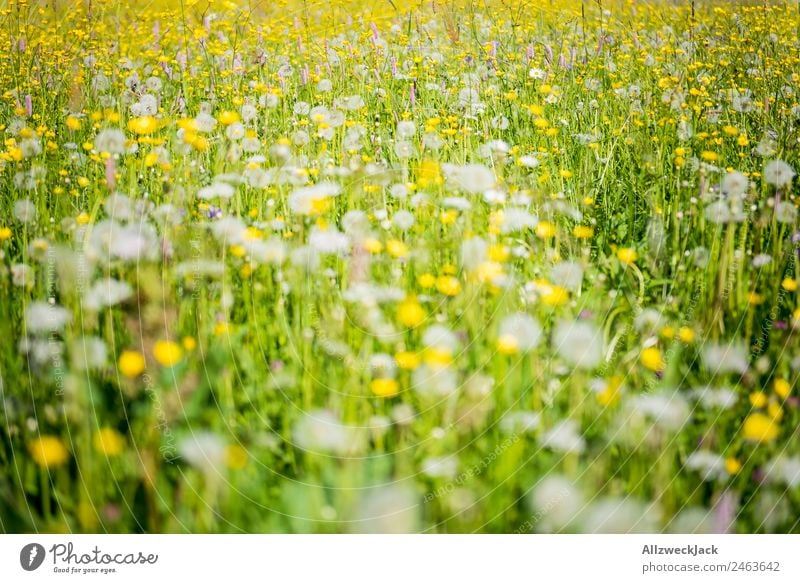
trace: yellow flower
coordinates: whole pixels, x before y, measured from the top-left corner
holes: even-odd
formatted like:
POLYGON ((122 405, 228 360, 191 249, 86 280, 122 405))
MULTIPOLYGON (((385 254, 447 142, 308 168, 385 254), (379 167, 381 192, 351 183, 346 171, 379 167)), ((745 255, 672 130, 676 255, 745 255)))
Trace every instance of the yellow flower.
POLYGON ((109 427, 102 428, 94 435, 93 442, 94 447, 98 452, 110 457, 115 456, 121 453, 124 447, 125 443, 124 437, 120 433, 114 429, 109 427))
POLYGON ((540 221, 536 227, 535 231, 537 236, 542 239, 548 239, 553 237, 556 233, 556 227, 551 223, 547 221, 540 221))
POLYGON ((370 390, 377 396, 386 398, 395 396, 399 391, 399 384, 395 379, 389 378, 375 378, 370 383, 370 390))
POLYGON ((10 228, 6 227, 2 227, 1 229, 0 227, 0 241, 5 241, 11 238, 12 234, 12 232, 10 228))
POLYGON ((730 475, 734 475, 738 473, 741 469, 742 465, 740 461, 734 457, 728 457, 725 461, 725 469, 730 475))
POLYGON ((582 225, 576 225, 573 230, 573 234, 576 238, 581 239, 588 239, 592 237, 594 233, 593 228, 588 226, 582 225))
POLYGON ((431 366, 438 367, 448 366, 453 360, 453 354, 448 350, 431 347, 426 349, 424 353, 425 363, 431 366))
POLYGON ((406 244, 398 240, 394 239, 388 241, 386 245, 387 252, 393 257, 397 258, 401 258, 405 257, 408 253, 408 248, 406 244))
POLYGON ((81 125, 81 121, 79 118, 72 116, 68 116, 66 120, 66 124, 68 128, 73 131, 80 129, 81 125))
POLYGON ((749 400, 752 406, 756 408, 763 408, 767 402, 767 398, 766 394, 760 391, 755 391, 749 395, 749 400))
POLYGON ((782 282, 782 288, 789 292, 795 292, 798 288, 798 284, 797 280, 790 278, 785 278, 782 282))
POLYGON ((418 284, 422 287, 427 289, 434 286, 436 282, 436 277, 429 273, 427 273, 419 276, 417 279, 418 284))
POLYGON ((135 378, 144 372, 146 364, 144 357, 139 351, 125 350, 120 355, 118 362, 119 371, 125 376, 129 378, 135 378))
POLYGON ((453 276, 443 275, 438 278, 436 282, 436 286, 439 292, 448 296, 455 296, 460 292, 461 288, 460 280, 453 276))
POLYGON ((512 355, 518 353, 519 347, 517 339, 512 335, 506 334, 499 337, 497 341, 497 349, 499 353, 506 355, 512 355))
POLYGON ((784 416, 784 411, 782 407, 778 403, 773 401, 769 403, 767 407, 767 411, 770 417, 778 423, 784 416))
POLYGON ((141 135, 151 134, 157 130, 158 126, 158 122, 154 116, 143 116, 129 120, 127 128, 134 133, 141 135))
POLYGON ((695 338, 695 332, 691 328, 683 326, 679 329, 678 333, 678 337, 683 343, 689 344, 693 342, 695 338))
POLYGON ((497 262, 501 263, 507 261, 510 255, 510 249, 504 245, 500 244, 495 244, 490 246, 488 250, 488 258, 493 262, 497 262))
POLYGON ((395 360, 399 368, 406 370, 414 370, 421 364, 421 357, 416 353, 408 351, 400 351, 395 356, 395 360))
POLYGON ((231 125, 239 121, 240 117, 236 112, 230 111, 223 111, 219 117, 219 121, 221 124, 226 126, 231 125))
POLYGON ((382 243, 378 240, 374 238, 369 238, 363 241, 363 246, 365 250, 372 254, 376 254, 380 253, 383 249, 382 243))
POLYGON ((229 334, 231 330, 231 326, 229 322, 223 320, 219 320, 214 326, 213 331, 214 336, 224 336, 229 334))
POLYGON ((546 285, 542 291, 541 298, 543 303, 548 306, 559 306, 564 304, 568 301, 569 295, 567 290, 560 286, 554 286, 546 285))
POLYGON ((171 341, 161 340, 155 343, 153 350, 153 355, 158 363, 165 367, 171 367, 175 365, 181 360, 183 352, 179 344, 171 341))
POLYGON ((196 348, 197 344, 196 340, 192 337, 188 336, 182 339, 182 343, 183 347, 186 351, 192 351, 196 348))
POLYGON ((623 264, 627 265, 631 265, 637 260, 638 256, 637 252, 631 248, 622 248, 617 251, 617 257, 623 264))
POLYGON ((427 314, 424 309, 414 297, 409 297, 398 305, 397 315, 398 321, 407 327, 412 328, 420 324, 425 318, 427 314))
POLYGON ((781 378, 777 378, 779 379, 775 379, 773 386, 775 393, 783 399, 788 398, 792 388, 789 382, 781 378))
POLYGON ((746 440, 761 443, 767 443, 775 440, 778 436, 779 428, 775 420, 762 413, 751 413, 745 420, 742 429, 743 436, 746 440))
POLYGON ((656 347, 648 347, 641 352, 641 361, 644 367, 652 371, 657 372, 663 371, 666 367, 666 363, 664 361, 661 350, 656 347))
POLYGON ((718 160, 720 156, 716 153, 711 151, 704 151, 701 153, 701 157, 704 161, 709 162, 713 162, 718 160))
POLYGON ((67 449, 60 439, 54 436, 44 435, 30 441, 28 444, 28 450, 35 463, 41 467, 47 468, 60 466, 66 463, 69 457, 69 453, 67 449))
POLYGON ((605 388, 596 394, 597 401, 604 406, 611 406, 617 403, 620 397, 623 378, 621 375, 613 375, 607 382, 605 388))
POLYGON ((236 470, 242 469, 247 465, 248 459, 248 451, 240 445, 236 444, 231 444, 226 447, 225 456, 225 462, 228 468, 236 470))

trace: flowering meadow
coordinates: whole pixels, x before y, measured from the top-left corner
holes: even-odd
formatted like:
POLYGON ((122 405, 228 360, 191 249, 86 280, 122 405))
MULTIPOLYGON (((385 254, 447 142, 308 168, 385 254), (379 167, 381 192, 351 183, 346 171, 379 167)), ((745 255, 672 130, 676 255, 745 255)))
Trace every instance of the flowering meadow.
POLYGON ((0 532, 505 532, 700 532, 800 532, 800 345, 798 171, 800 167, 800 13, 796 2, 580 0, 237 2, 194 0, 152 2, 7 0, 0 13, 0 532))

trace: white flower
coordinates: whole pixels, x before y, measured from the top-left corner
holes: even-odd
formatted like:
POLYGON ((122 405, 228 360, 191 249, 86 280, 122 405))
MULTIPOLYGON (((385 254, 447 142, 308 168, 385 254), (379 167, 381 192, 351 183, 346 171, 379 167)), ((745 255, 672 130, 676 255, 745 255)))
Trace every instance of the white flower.
POLYGON ((111 278, 106 278, 96 282, 87 292, 84 297, 83 305, 85 309, 92 311, 96 311, 106 307, 114 306, 127 300, 132 296, 133 291, 130 285, 124 282, 111 278))
POLYGON ((715 534, 714 516, 711 510, 697 506, 689 506, 679 511, 672 519, 669 524, 669 529, 672 534, 715 534))
POLYGON ((400 121, 397 126, 396 133, 398 137, 402 139, 409 138, 415 135, 417 130, 416 124, 412 121, 400 121))
POLYGON ((657 508, 629 497, 623 498, 603 498, 593 503, 583 514, 581 520, 582 525, 581 532, 589 534, 602 534, 655 533, 659 532, 658 523, 660 517, 657 508))
POLYGON ((23 223, 31 223, 36 220, 37 210, 33 202, 28 199, 22 199, 14 202, 13 211, 14 217, 19 221, 23 223))
POLYGON ((349 527, 352 532, 367 534, 398 534, 415 533, 419 531, 421 519, 421 504, 417 495, 411 487, 399 484, 390 485, 364 489, 353 520, 349 522, 349 527))
POLYGON ((60 306, 43 302, 33 302, 26 307, 25 314, 26 331, 30 334, 34 334, 54 332, 61 332, 70 321, 72 317, 68 310, 60 306))
POLYGON ((787 456, 783 454, 778 454, 780 455, 767 463, 765 467, 765 476, 768 481, 772 483, 782 483, 792 490, 797 490, 800 486, 800 456, 787 456))
POLYGON ((361 237, 369 233, 370 227, 370 220, 368 215, 364 211, 358 210, 349 210, 342 218, 342 226, 345 232, 352 237, 361 237))
POLYGON ((563 261, 558 263, 551 268, 551 278, 552 283, 574 291, 580 289, 583 278, 583 268, 579 263, 572 261, 563 261))
POLYGON ((501 418, 499 423, 501 431, 506 434, 533 433, 539 426, 541 421, 541 417, 538 413, 531 411, 509 411, 501 418))
POLYGON ((113 259, 120 259, 124 261, 138 261, 144 259, 152 259, 157 258, 160 248, 157 243, 158 239, 157 233, 152 225, 144 222, 122 225, 112 220, 106 220, 96 224, 91 235, 91 250, 97 258, 109 261, 113 259))
POLYGON ((786 186, 790 184, 795 175, 793 168, 788 164, 781 160, 774 160, 767 163, 764 168, 763 177, 766 182, 778 188, 786 186))
POLYGON ((214 237, 220 242, 226 245, 240 244, 243 240, 246 227, 242 220, 237 217, 229 216, 231 217, 224 217, 210 224, 210 228, 214 237))
POLYGON ((118 129, 103 129, 95 136, 94 143, 94 148, 99 152, 106 152, 110 154, 121 154, 125 153, 126 138, 124 132, 118 129))
POLYGON ((471 209, 472 205, 469 200, 463 197, 445 197, 441 203, 443 208, 453 208, 462 211, 467 211, 471 209))
POLYGON ((558 532, 568 527, 578 516, 584 504, 583 495, 573 482, 563 475, 548 475, 538 484, 529 496, 529 506, 538 519, 534 525, 535 529, 540 532, 558 532))
POLYGON ((74 368, 78 370, 92 370, 102 368, 107 362, 107 348, 105 343, 101 338, 95 337, 81 337, 72 343, 71 348, 71 352, 72 356, 71 361, 74 368))
POLYGON ((313 248, 309 246, 302 246, 292 250, 290 254, 290 264, 307 272, 315 271, 318 267, 320 262, 319 253, 313 248))
POLYGON ((235 192, 234 187, 225 182, 217 181, 199 190, 197 194, 198 198, 205 200, 213 199, 217 197, 227 199, 232 197, 235 192))
POLYGON ((456 352, 459 347, 460 343, 455 333, 446 327, 440 324, 435 324, 426 329, 422 337, 422 343, 427 348, 432 348, 453 354, 456 352))
POLYGON ((392 185, 389 190, 389 194, 394 198, 400 200, 405 200, 409 194, 409 190, 406 185, 401 183, 397 183, 392 185))
POLYGON ((309 245, 320 253, 335 254, 343 253, 349 249, 349 241, 346 235, 334 228, 330 228, 322 229, 315 227, 309 236, 309 245))
POLYGON ((11 265, 12 283, 18 287, 31 287, 34 283, 34 271, 32 267, 23 263, 19 263, 11 265))
POLYGON ((691 393, 694 398, 706 408, 719 408, 725 410, 732 408, 737 403, 738 399, 736 392, 725 388, 702 387, 696 389, 691 393))
POLYGON ((434 457, 427 458, 422 462, 421 469, 422 473, 432 478, 453 479, 456 475, 458 468, 458 461, 456 457, 452 456, 434 457))
POLYGON ((579 430, 577 423, 572 420, 565 420, 558 423, 544 434, 542 438, 542 445, 564 453, 582 453, 586 447, 586 442, 579 430))
POLYGON ((577 368, 584 369, 592 369, 599 365, 603 357, 604 344, 602 331, 589 322, 562 320, 556 324, 553 336, 553 343, 556 350, 563 359, 577 368))
POLYGON ((270 237, 270 239, 249 241, 245 242, 244 246, 253 261, 260 264, 269 264, 280 265, 285 261, 288 253, 286 243, 278 237, 270 237))
POLYGON ((495 186, 497 181, 494 172, 483 164, 469 164, 461 166, 450 164, 443 164, 442 169, 448 181, 453 184, 456 188, 471 194, 478 194, 495 186))
POLYGON ((757 269, 764 267, 772 262, 772 257, 768 254, 761 253, 763 254, 758 254, 754 256, 751 262, 752 266, 757 269))
POLYGON ((257 115, 257 108, 253 105, 248 103, 244 103, 241 108, 240 111, 243 122, 249 122, 253 120, 257 115))
POLYGON ((786 201, 782 201, 775 207, 775 216, 777 222, 785 224, 792 224, 796 221, 798 214, 798 210, 792 202, 786 201))
POLYGON ((678 392, 665 391, 661 393, 641 394, 631 398, 627 405, 633 415, 647 418, 653 424, 663 429, 671 431, 678 431, 688 422, 691 410, 685 398, 678 392))
POLYGON ((473 271, 486 261, 488 256, 488 245, 486 241, 479 237, 472 237, 463 241, 461 245, 461 262, 464 268, 469 271, 473 271))
POLYGON ((245 129, 243 123, 237 122, 228 126, 225 131, 226 136, 229 140, 236 141, 241 140, 245 135, 245 129))
POLYGON ((263 189, 265 188, 274 182, 274 175, 271 173, 260 168, 248 168, 242 173, 247 182, 248 186, 257 189, 263 189))
POLYGON ((392 220, 393 225, 402 231, 407 231, 414 225, 416 220, 414 216, 411 212, 404 210, 399 210, 393 215, 392 220))
POLYGON ((747 370, 749 366, 749 353, 746 346, 742 343, 734 343, 728 344, 710 344, 705 347, 703 351, 703 360, 706 367, 712 374, 722 374, 733 373, 744 374, 747 370))
POLYGON ((455 392, 458 388, 458 381, 457 374, 450 367, 432 366, 423 364, 412 372, 411 386, 413 390, 423 397, 441 397, 448 396, 455 392))
POLYGON ((304 116, 309 114, 311 107, 309 103, 303 101, 299 101, 294 104, 293 111, 296 115, 304 116))
POLYGON ((724 478, 728 476, 728 472, 725 468, 725 459, 720 455, 704 450, 698 450, 689 455, 686 460, 685 466, 690 470, 699 472, 702 480, 707 481, 712 481, 724 478))
POLYGON ((502 321, 499 327, 499 337, 513 339, 514 343, 521 352, 527 352, 535 349, 538 345, 543 335, 541 326, 537 320, 531 315, 524 313, 516 313, 508 316, 502 321))
POLYGON ((357 95, 353 95, 336 99, 334 102, 335 107, 348 111, 352 111, 360 109, 365 106, 365 102, 362 97, 357 95))
POLYGON ((405 140, 400 140, 395 143, 394 147, 394 151, 397 157, 401 159, 407 159, 413 157, 416 153, 416 149, 414 145, 410 142, 405 140))
POLYGON ((311 452, 332 454, 342 456, 357 453, 361 446, 359 433, 357 429, 343 424, 333 412, 325 409, 320 409, 304 413, 301 418, 296 421, 293 428, 293 437, 297 447, 311 452))
POLYGON ((178 451, 183 459, 209 477, 219 473, 225 468, 226 445, 220 436, 208 431, 198 431, 184 438, 178 443, 178 451))
POLYGON ((194 122, 195 127, 198 132, 205 133, 209 133, 213 131, 217 125, 217 121, 210 113, 206 112, 201 112, 195 117, 194 122))
POLYGON ((716 224, 725 224, 732 221, 732 215, 729 203, 725 200, 719 200, 706 206, 704 210, 704 217, 710 222, 716 224))
POLYGON ((730 197, 739 197, 746 194, 749 184, 749 179, 740 172, 729 172, 723 177, 721 186, 723 193, 730 197))
POLYGON ((510 207, 502 211, 502 221, 500 225, 500 229, 503 234, 509 234, 535 227, 538 223, 537 219, 524 209, 516 207, 510 207))
POLYGON ((297 188, 288 196, 288 203, 291 210, 296 213, 302 215, 309 215, 314 212, 316 203, 330 197, 337 196, 341 190, 338 184, 330 182, 321 182, 314 185, 297 188))
POLYGON ((109 215, 111 219, 123 221, 129 220, 133 216, 134 206, 130 197, 120 193, 114 193, 104 200, 104 206, 105 212, 109 215))

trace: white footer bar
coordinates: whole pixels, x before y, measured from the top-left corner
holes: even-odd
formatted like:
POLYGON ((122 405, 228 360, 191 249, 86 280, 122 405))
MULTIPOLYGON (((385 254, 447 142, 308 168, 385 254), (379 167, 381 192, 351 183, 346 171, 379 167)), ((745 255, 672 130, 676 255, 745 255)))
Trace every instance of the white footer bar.
POLYGON ((115 582, 167 581, 170 577, 196 576, 198 581, 232 581, 384 583, 519 581, 575 580, 584 581, 737 581, 800 582, 800 537, 787 535, 378 535, 0 535, 0 582, 87 580, 115 582))

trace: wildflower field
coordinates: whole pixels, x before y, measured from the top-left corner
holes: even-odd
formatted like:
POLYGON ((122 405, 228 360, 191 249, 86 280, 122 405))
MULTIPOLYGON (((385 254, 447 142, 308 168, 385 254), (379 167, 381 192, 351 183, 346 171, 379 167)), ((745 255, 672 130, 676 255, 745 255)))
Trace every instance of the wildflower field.
POLYGON ((152 2, 7 0, 0 10, 0 532, 741 532, 800 532, 800 304, 798 300, 800 229, 795 171, 800 167, 800 13, 797 2, 580 0, 241 2, 194 0, 152 2))

